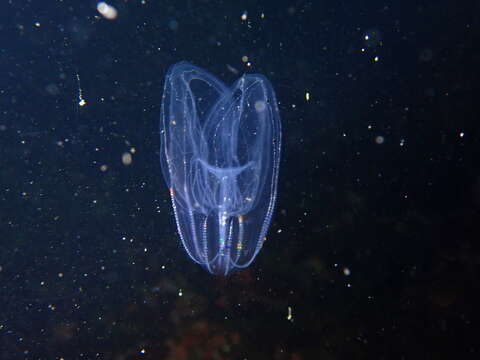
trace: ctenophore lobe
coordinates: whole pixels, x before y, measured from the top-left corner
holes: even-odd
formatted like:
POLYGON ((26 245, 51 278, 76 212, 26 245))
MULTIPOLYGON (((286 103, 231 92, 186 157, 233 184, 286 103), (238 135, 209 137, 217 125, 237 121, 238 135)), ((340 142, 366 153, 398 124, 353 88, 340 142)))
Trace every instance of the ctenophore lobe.
POLYGON ((181 62, 172 66, 167 74, 163 93, 160 125, 161 145, 160 154, 163 174, 170 191, 178 231, 185 249, 191 258, 213 274, 226 275, 237 269, 249 266, 261 249, 271 220, 276 198, 281 144, 281 124, 276 98, 271 84, 263 75, 251 74, 242 76, 230 87, 208 72, 187 62, 181 62))

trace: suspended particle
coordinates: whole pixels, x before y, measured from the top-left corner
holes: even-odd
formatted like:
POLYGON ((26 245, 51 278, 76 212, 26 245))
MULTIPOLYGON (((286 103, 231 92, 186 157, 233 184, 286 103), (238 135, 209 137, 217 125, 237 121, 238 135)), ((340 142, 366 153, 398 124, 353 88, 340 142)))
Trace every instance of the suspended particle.
POLYGON ((82 107, 86 105, 87 103, 85 99, 83 98, 83 94, 81 86, 80 78, 78 73, 76 74, 78 89, 78 103, 80 107, 82 107))
POLYGON ((434 55, 433 50, 429 48, 426 48, 421 51, 419 55, 419 60, 423 62, 427 62, 432 60, 434 55))
POLYGON ((113 20, 117 18, 118 14, 118 11, 114 7, 110 5, 105 2, 99 2, 97 5, 97 11, 105 18, 109 20, 113 20))
POLYGON ((239 71, 235 68, 232 66, 228 64, 226 64, 227 69, 231 72, 236 75, 239 74, 239 71))
POLYGON ((375 48, 383 45, 382 40, 383 37, 381 32, 379 30, 375 29, 369 29, 363 34, 363 38, 364 46, 368 48, 375 48))
POLYGON ((49 83, 45 88, 46 92, 50 94, 51 95, 55 96, 59 94, 60 92, 60 91, 57 85, 53 83, 49 83))
POLYGON ((125 152, 122 156, 122 163, 127 166, 132 164, 132 157, 131 153, 127 152, 125 152))
POLYGON ((289 321, 293 322, 293 314, 292 309, 289 305, 287 309, 288 311, 286 319, 289 321))
POLYGON ((168 26, 171 31, 177 31, 179 27, 179 25, 178 21, 177 21, 173 19, 169 21, 168 26))

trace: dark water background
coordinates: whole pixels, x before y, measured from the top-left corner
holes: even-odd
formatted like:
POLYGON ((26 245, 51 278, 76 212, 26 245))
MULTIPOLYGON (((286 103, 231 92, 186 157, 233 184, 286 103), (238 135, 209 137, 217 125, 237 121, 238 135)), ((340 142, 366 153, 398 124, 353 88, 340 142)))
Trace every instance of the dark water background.
POLYGON ((0 3, 0 359, 250 359, 478 359, 478 298, 480 197, 478 80, 480 8, 478 2, 420 1, 319 2, 315 1, 111 1, 119 13, 115 21, 102 18, 94 1, 9 1, 0 3), (230 83, 244 72, 264 73, 275 86, 282 118, 283 144, 277 207, 265 246, 251 267, 228 278, 214 277, 189 260, 180 244, 159 163, 159 115, 164 76, 169 66, 183 59, 195 63, 230 83), (79 95, 88 103, 79 107, 79 95))

